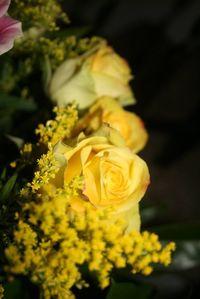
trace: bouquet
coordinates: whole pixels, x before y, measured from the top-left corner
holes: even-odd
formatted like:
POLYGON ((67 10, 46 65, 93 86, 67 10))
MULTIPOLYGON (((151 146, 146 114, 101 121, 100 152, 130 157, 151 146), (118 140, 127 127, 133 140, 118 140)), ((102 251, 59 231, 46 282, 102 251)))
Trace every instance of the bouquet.
POLYGON ((2 134, 2 155, 0 183, 0 240, 1 244, 0 277, 0 298, 3 298, 4 288, 6 298, 14 298, 17 292, 21 292, 19 296, 29 298, 59 299, 86 298, 89 291, 100 292, 101 298, 115 298, 118 290, 122 297, 125 290, 134 295, 138 293, 138 286, 130 282, 136 277, 149 275, 154 271, 170 264, 175 243, 160 241, 157 233, 141 230, 141 220, 140 203, 150 183, 150 176, 147 164, 138 154, 147 143, 148 134, 141 118, 126 108, 136 102, 130 83, 133 78, 129 64, 113 50, 105 39, 98 37, 85 37, 81 32, 70 27, 68 17, 57 0, 11 0, 0 0, 0 105, 1 111, 0 130, 2 134), (14 289, 15 294, 9 296, 9 289, 14 289))

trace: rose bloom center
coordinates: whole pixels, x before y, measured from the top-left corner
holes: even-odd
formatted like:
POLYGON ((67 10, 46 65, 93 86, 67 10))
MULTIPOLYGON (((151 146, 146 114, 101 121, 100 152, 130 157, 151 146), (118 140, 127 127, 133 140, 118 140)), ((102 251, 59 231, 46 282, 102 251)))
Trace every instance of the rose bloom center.
POLYGON ((85 165, 84 170, 85 182, 86 182, 84 194, 87 196, 89 201, 98 206, 106 206, 119 203, 128 200, 129 196, 134 192, 134 188, 132 183, 130 179, 130 174, 132 171, 133 161, 122 157, 122 156, 115 152, 106 152, 106 151, 102 154, 93 156, 91 160, 85 165))

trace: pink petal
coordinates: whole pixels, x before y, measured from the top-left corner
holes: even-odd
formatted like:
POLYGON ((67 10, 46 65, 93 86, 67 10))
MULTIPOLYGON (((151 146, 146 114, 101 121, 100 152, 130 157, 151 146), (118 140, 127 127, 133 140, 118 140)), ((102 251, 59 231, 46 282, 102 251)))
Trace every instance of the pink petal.
POLYGON ((15 20, 8 16, 4 16, 0 18, 0 55, 8 51, 9 50, 13 47, 14 39, 17 37, 22 35, 21 24, 21 23, 15 20))
POLYGON ((0 0, 0 17, 2 17, 7 11, 10 4, 10 0, 0 0))

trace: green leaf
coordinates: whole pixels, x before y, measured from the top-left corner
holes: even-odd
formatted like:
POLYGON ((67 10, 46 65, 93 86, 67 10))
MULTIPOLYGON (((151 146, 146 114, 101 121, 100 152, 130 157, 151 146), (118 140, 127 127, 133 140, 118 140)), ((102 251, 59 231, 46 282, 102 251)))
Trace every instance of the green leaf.
POLYGON ((20 149, 24 143, 24 140, 21 138, 7 134, 5 134, 6 137, 16 145, 18 149, 20 149))
POLYGON ((7 170, 5 167, 2 171, 1 175, 0 176, 0 180, 5 180, 6 176, 7 170))
POLYGON ((147 299, 151 298, 153 290, 151 286, 145 285, 140 285, 138 286, 133 283, 128 282, 124 282, 116 283, 118 282, 113 282, 105 299, 147 299))
POLYGON ((9 110, 10 112, 17 111, 33 111, 36 109, 36 105, 34 101, 28 100, 5 94, 1 93, 0 94, 0 109, 9 110))
POLYGON ((4 167, 0 175, 0 191, 6 179, 7 169, 5 168, 4 167))
POLYGON ((0 194, 0 201, 1 203, 5 201, 9 196, 14 187, 14 185, 15 185, 18 174, 16 172, 14 175, 9 178, 9 179, 3 187, 0 194))
POLYGON ((41 61, 42 76, 43 86, 44 84, 44 89, 46 93, 47 95, 48 93, 49 85, 52 75, 52 71, 51 64, 50 60, 48 56, 45 56, 41 61))

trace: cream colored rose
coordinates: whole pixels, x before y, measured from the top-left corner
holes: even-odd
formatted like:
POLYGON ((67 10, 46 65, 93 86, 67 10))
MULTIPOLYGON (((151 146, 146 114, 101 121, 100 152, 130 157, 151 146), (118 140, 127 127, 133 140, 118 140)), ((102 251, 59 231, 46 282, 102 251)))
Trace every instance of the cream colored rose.
POLYGON ((91 134, 98 130, 105 123, 109 124, 113 128, 119 131, 119 132, 125 140, 127 146, 132 149, 133 152, 136 153, 142 149, 145 145, 148 139, 148 135, 143 123, 141 119, 134 113, 125 111, 114 98, 105 96, 98 99, 95 103, 83 117, 79 121, 74 129, 73 135, 76 135, 80 132, 84 130, 87 135, 91 134))
POLYGON ((51 82, 50 80, 49 90, 50 98, 59 106, 63 106, 75 100, 78 104, 79 109, 83 109, 89 107, 98 98, 105 95, 117 98, 121 105, 126 105, 133 104, 135 100, 129 84, 132 77, 130 68, 125 60, 115 53, 113 49, 105 44, 105 41, 97 48, 77 58, 69 59, 62 63, 53 75, 51 82))
POLYGON ((78 175, 82 175, 84 179, 84 187, 80 195, 71 199, 71 209, 75 212, 83 212, 85 201, 89 202, 94 208, 99 209, 109 207, 113 208, 112 219, 123 216, 125 220, 127 230, 135 229, 139 230, 140 226, 139 202, 144 195, 149 183, 149 175, 148 168, 145 162, 138 156, 132 153, 128 147, 118 147, 110 144, 108 138, 101 136, 96 136, 84 139, 77 143, 76 147, 70 147, 60 143, 55 146, 55 155, 58 160, 62 162, 64 157, 67 160, 57 177, 51 183, 51 188, 61 187, 65 182, 69 182, 78 175))

